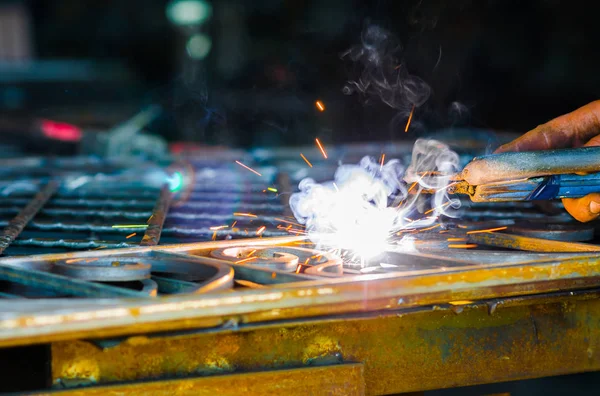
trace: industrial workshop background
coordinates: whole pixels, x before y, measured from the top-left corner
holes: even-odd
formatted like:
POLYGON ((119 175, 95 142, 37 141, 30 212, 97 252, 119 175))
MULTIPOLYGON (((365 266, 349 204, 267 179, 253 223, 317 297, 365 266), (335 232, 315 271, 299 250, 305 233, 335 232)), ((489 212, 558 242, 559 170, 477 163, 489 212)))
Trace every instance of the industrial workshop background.
POLYGON ((305 131, 314 130, 334 142, 348 142, 415 138, 398 132, 403 128, 389 128, 396 111, 377 101, 365 105, 357 95, 343 95, 343 88, 354 72, 352 63, 341 59, 341 55, 359 41, 359 34, 369 24, 376 24, 396 34, 402 49, 400 56, 407 68, 429 84, 433 93, 426 109, 422 109, 419 119, 430 127, 465 125, 523 132, 538 124, 596 99, 599 86, 595 46, 600 37, 595 26, 596 3, 533 0, 529 1, 384 1, 335 0, 323 1, 219 1, 212 4, 200 2, 190 15, 184 8, 167 13, 168 1, 133 0, 125 1, 0 1, 2 78, 0 101, 3 110, 48 116, 70 109, 87 109, 96 104, 108 109, 92 121, 103 127, 129 114, 127 105, 140 99, 160 101, 171 110, 162 133, 171 140, 181 139, 236 146, 305 144, 311 140, 305 131), (64 78, 64 90, 30 93, 19 89, 6 69, 15 63, 34 60, 48 62, 43 74, 36 77, 48 83, 64 78), (88 80, 83 87, 60 75, 63 69, 51 62, 93 62, 104 83, 93 84, 100 76, 92 74, 70 77, 88 80), (313 103, 320 99, 332 110, 320 115, 313 103))

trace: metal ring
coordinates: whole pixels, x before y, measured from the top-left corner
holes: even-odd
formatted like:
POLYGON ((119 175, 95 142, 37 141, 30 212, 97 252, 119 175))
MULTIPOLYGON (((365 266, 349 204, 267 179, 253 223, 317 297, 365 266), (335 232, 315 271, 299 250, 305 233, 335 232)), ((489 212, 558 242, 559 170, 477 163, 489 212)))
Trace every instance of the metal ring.
POLYGON ((140 258, 125 256, 118 256, 95 259, 78 259, 74 262, 70 260, 54 263, 53 272, 63 275, 88 281, 109 282, 142 281, 143 287, 142 291, 151 295, 157 290, 161 293, 200 293, 233 288, 233 269, 229 266, 213 264, 205 264, 179 258, 149 256, 140 258), (152 274, 152 282, 144 282, 149 280, 152 274))
POLYGON ((141 292, 149 295, 153 297, 157 296, 158 286, 156 282, 151 279, 144 279, 140 281, 142 284, 142 288, 141 292))
POLYGON ((341 259, 328 253, 306 248, 282 246, 265 247, 259 246, 244 246, 240 247, 233 247, 213 250, 209 254, 215 258, 228 261, 237 264, 249 265, 287 272, 301 272, 312 274, 317 274, 323 276, 337 276, 343 274, 343 263, 341 259))
POLYGON ((234 272, 232 268, 226 265, 221 265, 209 263, 202 263, 182 258, 173 258, 165 256, 163 257, 149 257, 143 261, 151 264, 153 274, 152 279, 158 283, 158 291, 161 293, 177 294, 184 293, 205 293, 220 290, 232 289, 234 284, 234 272))
POLYGON ((142 280, 150 277, 151 269, 151 264, 141 263, 137 258, 132 261, 132 258, 116 258, 83 259, 75 262, 70 262, 71 260, 55 263, 52 272, 62 275, 70 277, 89 281, 110 282, 118 282, 142 280))

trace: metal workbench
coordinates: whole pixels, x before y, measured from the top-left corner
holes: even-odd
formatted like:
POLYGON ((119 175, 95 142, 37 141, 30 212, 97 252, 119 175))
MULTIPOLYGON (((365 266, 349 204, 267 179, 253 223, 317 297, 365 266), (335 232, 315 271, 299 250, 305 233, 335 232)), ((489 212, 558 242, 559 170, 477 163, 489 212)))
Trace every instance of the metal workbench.
MULTIPOLYGON (((396 253, 386 259, 394 265, 366 271, 352 267, 332 253, 316 252, 303 236, 290 236, 280 220, 287 216, 285 195, 263 192, 271 184, 283 192, 314 171, 323 180, 336 164, 301 168, 293 155, 281 149, 274 158, 262 152, 202 155, 193 157, 194 189, 177 193, 146 180, 102 191, 92 183, 83 189, 65 190, 49 184, 50 176, 64 185, 66 163, 54 164, 35 183, 23 176, 23 163, 4 175, 0 214, 5 215, 4 254, 0 261, 0 353, 5 359, 27 356, 27 371, 15 360, 3 370, 12 389, 34 394, 233 394, 396 394, 599 370, 600 318, 600 260, 593 237, 594 226, 556 237, 546 231, 547 243, 540 245, 530 238, 541 236, 509 228, 498 239, 488 234, 467 236, 465 230, 508 219, 566 221, 564 213, 544 214, 531 205, 470 205, 456 228, 449 224, 444 235, 436 229, 415 236, 421 243, 417 252, 396 253), (447 235, 476 239, 483 247, 473 250, 446 249, 447 235), (232 162, 238 159, 255 167, 266 179, 256 178, 232 162), (244 262, 250 251, 261 259, 244 262), (112 228, 125 222, 138 228, 112 228), (237 220, 236 227, 214 228, 237 220), (27 180, 22 189, 14 187, 17 180, 27 180), (227 164, 215 166, 214 155, 227 164)), ((406 147, 374 147, 338 148, 350 162, 354 153, 406 151, 406 147)), ((117 182, 128 177, 121 164, 111 164, 117 182)), ((302 152, 313 160, 318 156, 307 149, 302 152)), ((113 185, 103 178, 98 185, 113 185)))

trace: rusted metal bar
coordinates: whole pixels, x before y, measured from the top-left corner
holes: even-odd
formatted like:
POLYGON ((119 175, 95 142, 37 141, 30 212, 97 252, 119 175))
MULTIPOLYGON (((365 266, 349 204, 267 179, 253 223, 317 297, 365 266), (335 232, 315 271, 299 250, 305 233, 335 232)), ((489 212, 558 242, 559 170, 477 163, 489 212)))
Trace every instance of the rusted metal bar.
MULTIPOLYGON (((364 395, 364 388, 363 365, 354 363, 316 367, 295 368, 252 373, 246 373, 230 375, 214 375, 210 376, 116 385, 101 387, 91 387, 51 392, 29 393, 31 395, 89 396, 102 395, 114 396, 126 394, 133 395, 146 395, 205 396, 220 395, 224 396, 253 395, 312 395, 319 394, 351 396, 364 395)), ((63 385, 67 385, 69 381, 65 380, 63 385)), ((220 372, 215 368, 215 373, 220 372)))
MULTIPOLYGON (((279 172, 276 177, 276 182, 280 192, 289 192, 294 191, 290 177, 287 172, 279 172)), ((281 204, 283 208, 283 216, 293 216, 292 210, 289 206, 289 194, 279 194, 278 197, 281 204)))
POLYGON ((0 256, 4 251, 19 235, 31 220, 37 213, 41 209, 57 190, 60 184, 57 180, 52 180, 41 189, 34 197, 9 223, 2 231, 0 235, 0 256))
POLYGON ((547 239, 527 237, 519 235, 509 234, 494 232, 488 233, 480 233, 467 235, 469 241, 473 243, 490 246, 497 247, 528 251, 543 252, 558 252, 562 253, 573 252, 600 252, 600 246, 596 245, 581 243, 559 241, 547 239))
POLYGON ((600 147, 585 147, 581 148, 522 152, 507 152, 474 158, 463 170, 459 178, 472 185, 476 185, 501 181, 522 179, 549 175, 564 174, 570 174, 600 171, 600 164, 598 160, 600 153, 600 147))
MULTIPOLYGON (((376 395, 410 392, 515 380, 596 370, 600 370, 600 306, 599 291, 591 291, 501 299, 501 303, 492 301, 453 306, 448 304, 384 314, 377 312, 353 316, 328 317, 317 321, 302 320, 275 326, 251 327, 208 333, 154 337, 137 336, 111 347, 102 349, 84 340, 52 343, 52 377, 55 384, 63 382, 108 384, 112 382, 147 380, 178 375, 196 375, 200 373, 231 373, 232 382, 237 372, 276 370, 280 368, 338 364, 348 362, 364 363, 365 394, 376 395)), ((259 373, 248 373, 249 377, 261 378, 259 373)), ((310 384, 312 377, 308 376, 303 379, 310 384)))
POLYGON ((172 193, 166 185, 161 190, 160 194, 148 223, 148 227, 140 244, 142 246, 153 246, 158 245, 164 222, 167 214, 169 210, 172 199, 172 193))
MULTIPOLYGON (((467 265, 463 267, 384 274, 355 276, 350 278, 327 278, 327 282, 310 280, 266 288, 217 294, 195 295, 149 300, 116 300, 112 302, 114 309, 107 312, 99 308, 94 301, 53 300, 44 302, 44 309, 40 310, 39 301, 15 302, 0 313, 0 346, 20 345, 86 337, 110 337, 130 334, 192 329, 208 329, 223 325, 233 320, 240 324, 251 325, 267 324, 271 326, 283 321, 309 318, 317 320, 328 316, 394 310, 445 303, 451 301, 492 299, 595 287, 600 286, 600 257, 596 254, 583 254, 577 257, 556 259, 549 258, 514 264, 467 265), (43 322, 36 320, 41 314, 44 318, 43 322)), ((206 246, 221 247, 221 243, 192 244, 200 251, 206 246)))

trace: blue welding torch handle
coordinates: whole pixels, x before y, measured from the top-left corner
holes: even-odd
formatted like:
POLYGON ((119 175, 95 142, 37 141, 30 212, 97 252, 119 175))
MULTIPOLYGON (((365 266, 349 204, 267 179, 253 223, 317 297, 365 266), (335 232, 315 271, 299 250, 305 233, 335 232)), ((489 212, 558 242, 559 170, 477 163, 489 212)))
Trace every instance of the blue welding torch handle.
POLYGON ((548 176, 543 178, 544 179, 536 189, 528 196, 526 200, 548 200, 564 198, 579 198, 587 195, 591 193, 596 193, 600 192, 600 173, 586 175, 566 174, 548 176))
POLYGON ((586 175, 564 174, 536 177, 523 180, 477 185, 471 197, 473 201, 479 202, 490 201, 520 201, 549 200, 565 198, 579 198, 587 195, 591 193, 600 193, 600 172, 586 175))

